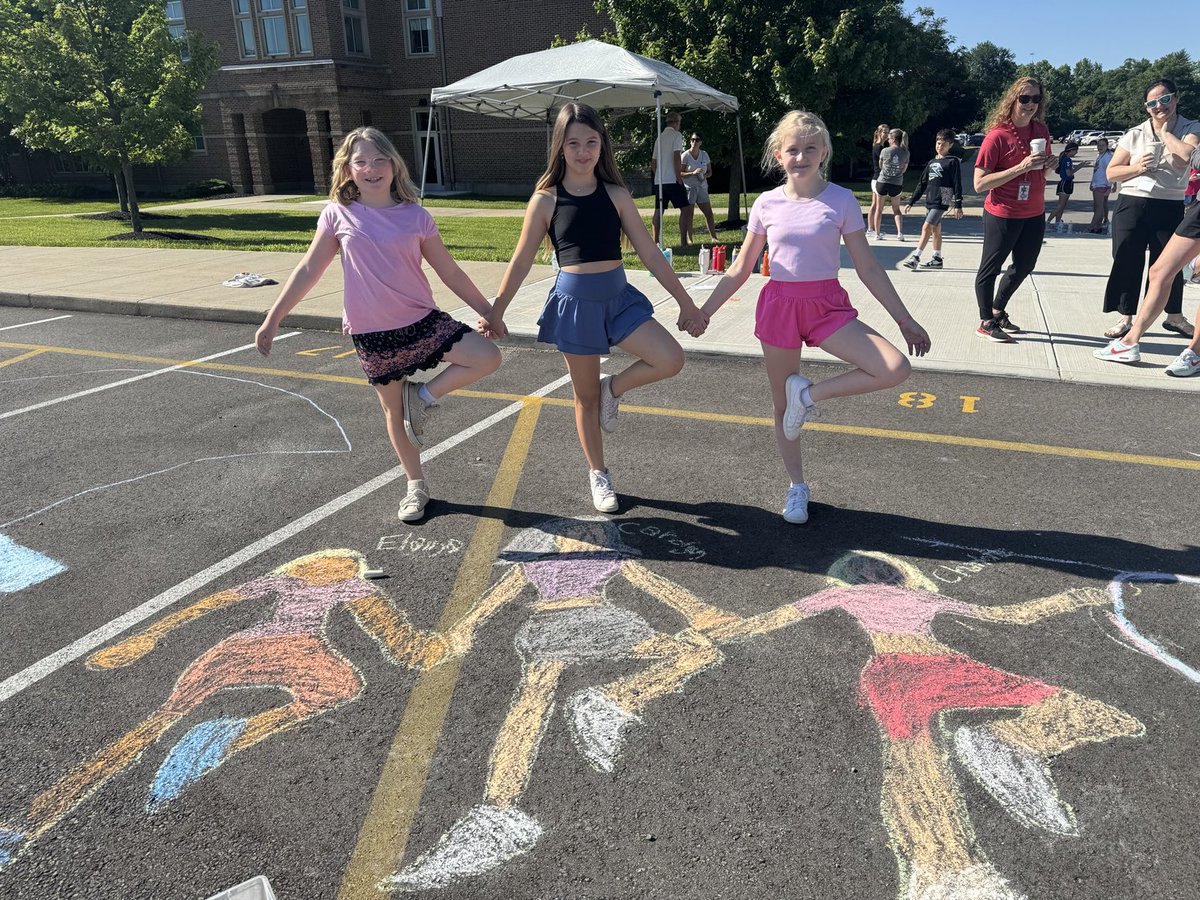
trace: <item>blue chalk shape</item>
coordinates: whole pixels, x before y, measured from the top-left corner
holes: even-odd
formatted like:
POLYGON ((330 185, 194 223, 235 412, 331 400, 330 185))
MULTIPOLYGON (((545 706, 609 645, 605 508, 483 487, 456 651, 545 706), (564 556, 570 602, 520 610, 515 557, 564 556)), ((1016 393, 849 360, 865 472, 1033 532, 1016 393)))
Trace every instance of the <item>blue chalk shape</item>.
POLYGON ((247 718, 223 718, 203 722, 193 727, 171 750, 157 772, 146 805, 146 811, 152 812, 179 795, 187 785, 197 780, 204 774, 221 763, 229 746, 242 734, 247 722, 247 718))
POLYGON ((28 839, 26 835, 0 824, 0 870, 14 859, 28 839))
POLYGON ((6 536, 0 533, 0 593, 14 593, 48 579, 66 570, 66 565, 37 551, 18 544, 6 536))

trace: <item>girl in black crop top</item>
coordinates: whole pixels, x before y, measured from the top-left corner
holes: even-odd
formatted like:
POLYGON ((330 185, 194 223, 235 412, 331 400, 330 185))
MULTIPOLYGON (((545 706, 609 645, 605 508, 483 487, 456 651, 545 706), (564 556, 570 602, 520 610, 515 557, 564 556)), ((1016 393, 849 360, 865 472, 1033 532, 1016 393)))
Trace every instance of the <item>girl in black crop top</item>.
POLYGON ((606 129, 594 108, 570 102, 561 109, 553 130, 548 166, 538 182, 526 212, 518 245, 504 276, 490 316, 479 320, 480 331, 494 339, 507 335, 503 315, 530 270, 539 246, 548 235, 561 268, 539 320, 539 340, 554 343, 564 355, 574 390, 577 430, 588 466, 593 505, 602 512, 616 512, 619 506, 605 462, 602 434, 616 429, 620 398, 629 390, 672 376, 683 367, 683 350, 666 329, 653 319, 653 308, 644 295, 626 281, 622 264, 621 235, 623 231, 649 270, 679 303, 678 328, 698 338, 708 323, 652 240, 616 166, 606 129), (616 375, 600 376, 600 358, 616 345, 638 359, 616 375))

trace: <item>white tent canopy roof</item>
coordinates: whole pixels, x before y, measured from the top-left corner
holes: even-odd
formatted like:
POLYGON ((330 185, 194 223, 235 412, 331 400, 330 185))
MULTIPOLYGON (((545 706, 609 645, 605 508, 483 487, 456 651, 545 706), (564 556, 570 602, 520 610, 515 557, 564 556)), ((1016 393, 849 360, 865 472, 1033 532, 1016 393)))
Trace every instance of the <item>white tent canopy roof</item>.
POLYGON ((578 101, 602 109, 630 109, 656 105, 656 95, 663 106, 737 113, 738 98, 719 92, 670 65, 600 41, 589 41, 517 56, 431 92, 432 105, 487 115, 546 121, 547 113, 569 101, 578 101))

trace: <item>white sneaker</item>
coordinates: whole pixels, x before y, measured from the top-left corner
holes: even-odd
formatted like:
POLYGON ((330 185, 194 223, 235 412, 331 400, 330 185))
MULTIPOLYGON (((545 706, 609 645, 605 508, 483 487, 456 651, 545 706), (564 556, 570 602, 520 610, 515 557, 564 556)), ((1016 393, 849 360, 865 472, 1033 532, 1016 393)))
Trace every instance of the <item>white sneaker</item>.
POLYGON ((403 422, 406 435, 415 447, 424 447, 424 435, 426 426, 438 408, 437 406, 428 406, 419 394, 422 383, 405 380, 403 394, 403 422))
POLYGON ((808 521, 809 487, 807 483, 790 486, 787 494, 783 514, 784 519, 788 522, 794 524, 802 524, 808 521))
POLYGON ((407 522, 416 522, 423 518, 426 506, 430 498, 425 480, 413 480, 408 482, 407 492, 400 505, 397 514, 400 521, 407 522))
POLYGON ((606 433, 611 433, 617 430, 620 400, 612 394, 611 386, 612 376, 607 374, 600 379, 600 427, 606 433))
POLYGON ((920 264, 920 258, 918 254, 912 253, 899 264, 903 267, 915 271, 920 264))
POLYGON ((1176 360, 1171 363, 1165 370, 1166 375, 1176 377, 1187 377, 1200 375, 1200 355, 1189 349, 1185 349, 1176 360))
POLYGON ((868 240, 873 239, 877 237, 877 233, 871 229, 866 229, 865 235, 868 240))
POLYGON ((592 470, 589 475, 591 492, 594 506, 597 511, 610 513, 618 511, 618 500, 613 488, 611 477, 608 471, 592 470))
POLYGON ((877 240, 882 241, 884 241, 886 238, 885 234, 881 231, 877 234, 877 240))
POLYGON ((785 383, 785 390, 787 401, 782 423, 784 436, 789 442, 797 439, 809 412, 810 407, 806 406, 802 399, 803 390, 812 385, 812 381, 798 374, 793 374, 788 376, 785 383))
POLYGON ((1109 342, 1105 347, 1093 351, 1093 356, 1101 360, 1130 363, 1140 362, 1141 358, 1140 350, 1137 344, 1127 346, 1118 338, 1109 342))

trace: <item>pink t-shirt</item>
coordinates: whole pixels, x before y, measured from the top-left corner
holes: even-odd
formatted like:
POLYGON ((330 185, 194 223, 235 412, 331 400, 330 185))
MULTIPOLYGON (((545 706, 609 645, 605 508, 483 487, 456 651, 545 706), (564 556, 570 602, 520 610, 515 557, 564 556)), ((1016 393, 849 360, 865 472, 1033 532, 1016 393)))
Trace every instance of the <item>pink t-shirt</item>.
POLYGON ((786 197, 783 185, 760 195, 752 206, 747 231, 766 235, 769 250, 770 276, 773 280, 792 282, 836 279, 840 265, 840 240, 842 235, 865 229, 862 211, 851 190, 830 183, 817 197, 803 200, 793 200, 786 197))
POLYGON ((422 270, 421 242, 437 232, 432 216, 421 206, 409 202, 378 210, 354 201, 347 205, 331 201, 319 216, 318 228, 333 236, 340 245, 344 278, 344 299, 343 334, 358 334, 402 328, 414 323, 436 308, 429 282, 422 270))

